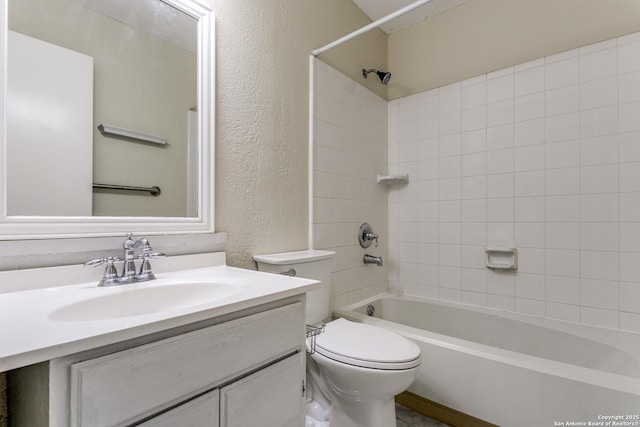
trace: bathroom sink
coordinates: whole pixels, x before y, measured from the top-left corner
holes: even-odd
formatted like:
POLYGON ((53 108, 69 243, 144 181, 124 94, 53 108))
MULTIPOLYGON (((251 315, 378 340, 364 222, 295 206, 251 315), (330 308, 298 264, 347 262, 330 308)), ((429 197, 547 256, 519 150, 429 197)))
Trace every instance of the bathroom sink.
POLYGON ((202 304, 226 298, 240 292, 244 287, 237 284, 220 283, 208 281, 201 282, 173 283, 156 285, 149 282, 138 285, 125 285, 109 288, 99 288, 106 294, 63 306, 50 314, 49 319, 56 321, 84 321, 105 320, 165 312, 202 304))

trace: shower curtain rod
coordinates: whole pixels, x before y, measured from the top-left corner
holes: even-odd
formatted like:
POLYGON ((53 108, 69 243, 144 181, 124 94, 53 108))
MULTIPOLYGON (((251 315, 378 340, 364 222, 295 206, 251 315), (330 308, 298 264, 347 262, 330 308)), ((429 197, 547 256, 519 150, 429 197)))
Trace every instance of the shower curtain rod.
POLYGON ((407 13, 432 1, 433 0, 418 0, 402 8, 359 29, 351 33, 346 35, 341 38, 318 49, 312 51, 312 56, 317 56, 341 44, 375 28, 407 13))

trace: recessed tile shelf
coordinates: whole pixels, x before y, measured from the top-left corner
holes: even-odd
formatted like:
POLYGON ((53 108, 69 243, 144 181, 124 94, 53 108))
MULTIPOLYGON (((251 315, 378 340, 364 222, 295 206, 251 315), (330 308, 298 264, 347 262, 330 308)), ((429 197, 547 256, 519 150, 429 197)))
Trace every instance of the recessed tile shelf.
POLYGON ((402 174, 394 175, 383 175, 377 174, 377 183, 382 184, 388 185, 399 184, 407 184, 409 181, 409 174, 400 175, 402 174))

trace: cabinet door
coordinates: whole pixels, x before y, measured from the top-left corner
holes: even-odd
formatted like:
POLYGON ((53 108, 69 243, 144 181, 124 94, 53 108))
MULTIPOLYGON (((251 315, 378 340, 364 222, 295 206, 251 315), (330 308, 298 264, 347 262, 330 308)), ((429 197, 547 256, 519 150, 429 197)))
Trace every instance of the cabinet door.
POLYGON ((273 426, 284 427, 299 427, 304 425, 304 399, 303 395, 304 361, 302 353, 296 353, 290 357, 252 374, 221 389, 220 395, 221 405, 221 427, 273 426))
POLYGON ((219 390, 214 390, 197 398, 191 400, 173 409, 151 419, 138 425, 138 427, 219 427, 219 390))

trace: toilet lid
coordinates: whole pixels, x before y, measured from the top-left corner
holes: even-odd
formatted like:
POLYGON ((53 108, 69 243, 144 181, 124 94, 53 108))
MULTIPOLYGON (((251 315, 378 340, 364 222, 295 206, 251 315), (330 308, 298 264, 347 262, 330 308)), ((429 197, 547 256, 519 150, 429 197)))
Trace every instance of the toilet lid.
POLYGON ((341 318, 326 324, 325 331, 316 337, 316 352, 324 356, 340 362, 367 368, 394 370, 409 369, 419 365, 421 361, 420 354, 420 348, 413 342, 395 333, 382 328, 366 324, 353 322, 341 318))

